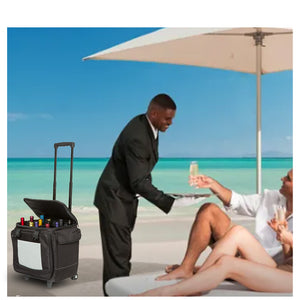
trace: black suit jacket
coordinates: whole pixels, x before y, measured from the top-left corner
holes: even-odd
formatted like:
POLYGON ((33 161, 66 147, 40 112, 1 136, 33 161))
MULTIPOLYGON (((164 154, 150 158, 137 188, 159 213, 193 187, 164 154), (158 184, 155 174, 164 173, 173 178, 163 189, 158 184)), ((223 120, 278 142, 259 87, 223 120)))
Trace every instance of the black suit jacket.
POLYGON ((99 179, 95 195, 94 204, 111 222, 126 226, 133 226, 136 217, 138 201, 136 195, 136 193, 147 199, 166 213, 168 213, 173 205, 174 199, 156 188, 152 183, 151 172, 158 160, 158 143, 154 139, 153 133, 145 114, 135 117, 129 122, 120 134, 113 148, 112 155, 99 179))

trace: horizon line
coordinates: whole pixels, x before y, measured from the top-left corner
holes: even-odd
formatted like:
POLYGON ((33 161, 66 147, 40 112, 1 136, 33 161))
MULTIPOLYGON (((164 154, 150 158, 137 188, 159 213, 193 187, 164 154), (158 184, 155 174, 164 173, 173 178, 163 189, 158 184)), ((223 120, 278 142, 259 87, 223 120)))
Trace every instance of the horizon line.
MULTIPOLYGON (((202 159, 213 159, 211 158, 218 159, 237 158, 239 159, 244 158, 256 158, 256 156, 206 156, 179 156, 165 156, 167 157, 161 156, 163 157, 159 157, 159 159, 170 159, 168 158, 175 159, 195 159, 193 158, 202 159)), ((7 157, 7 159, 53 159, 52 155, 51 157, 46 156, 44 157, 7 157)), ((110 159, 110 157, 95 157, 81 156, 75 157, 74 155, 74 159, 110 159)), ((262 158, 293 158, 293 156, 262 156, 262 158)), ((70 158, 67 156, 63 156, 58 158, 58 159, 63 158, 70 158)))

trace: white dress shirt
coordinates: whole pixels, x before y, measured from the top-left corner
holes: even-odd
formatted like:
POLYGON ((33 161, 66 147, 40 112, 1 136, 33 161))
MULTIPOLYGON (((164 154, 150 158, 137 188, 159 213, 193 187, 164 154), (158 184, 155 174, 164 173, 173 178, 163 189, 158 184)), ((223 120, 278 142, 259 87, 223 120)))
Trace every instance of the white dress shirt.
POLYGON ((157 139, 158 135, 158 129, 155 128, 148 117, 146 113, 146 117, 153 132, 154 138, 155 139, 157 139))
MULTIPOLYGON (((265 189, 263 194, 246 195, 242 195, 232 191, 232 197, 229 206, 224 206, 226 210, 231 210, 237 214, 250 216, 255 217, 256 224, 255 225, 255 235, 258 240, 268 253, 273 257, 282 251, 282 247, 280 243, 276 238, 276 234, 272 228, 266 223, 273 218, 275 213, 274 209, 274 205, 282 205, 286 207, 286 199, 279 191, 275 190, 269 190, 265 189)), ((291 214, 287 219, 289 231, 293 232, 293 215, 291 214)))

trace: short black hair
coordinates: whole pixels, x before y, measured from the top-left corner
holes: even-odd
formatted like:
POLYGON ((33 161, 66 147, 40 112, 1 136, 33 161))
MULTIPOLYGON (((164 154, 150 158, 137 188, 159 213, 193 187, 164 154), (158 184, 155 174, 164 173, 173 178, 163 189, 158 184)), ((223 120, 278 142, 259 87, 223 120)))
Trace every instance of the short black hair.
POLYGON ((167 109, 177 110, 176 109, 176 105, 172 98, 168 95, 163 93, 155 96, 150 102, 149 107, 153 105, 151 104, 155 104, 162 108, 167 109))

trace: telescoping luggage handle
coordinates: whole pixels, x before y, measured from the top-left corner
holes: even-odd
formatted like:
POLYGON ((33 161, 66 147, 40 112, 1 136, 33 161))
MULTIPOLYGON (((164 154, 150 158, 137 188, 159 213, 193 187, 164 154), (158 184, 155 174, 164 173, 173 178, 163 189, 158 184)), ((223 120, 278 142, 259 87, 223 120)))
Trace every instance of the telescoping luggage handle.
POLYGON ((53 192, 53 200, 56 200, 56 178, 57 160, 57 151, 58 147, 70 146, 71 148, 71 153, 70 172, 69 191, 69 204, 68 206, 71 212, 72 204, 72 188, 73 182, 72 184, 73 165, 73 152, 75 145, 75 143, 73 142, 62 142, 60 143, 55 143, 54 146, 55 150, 54 169, 54 173, 53 192))

